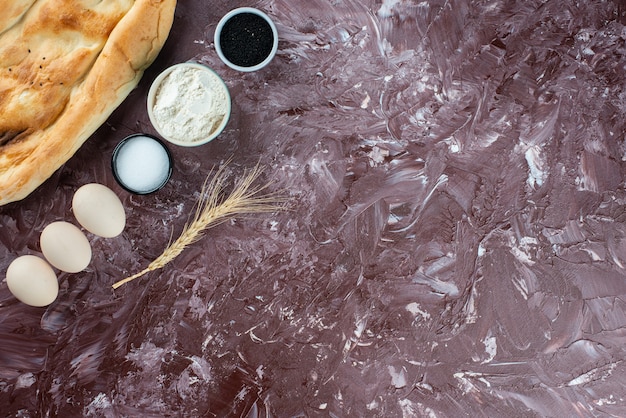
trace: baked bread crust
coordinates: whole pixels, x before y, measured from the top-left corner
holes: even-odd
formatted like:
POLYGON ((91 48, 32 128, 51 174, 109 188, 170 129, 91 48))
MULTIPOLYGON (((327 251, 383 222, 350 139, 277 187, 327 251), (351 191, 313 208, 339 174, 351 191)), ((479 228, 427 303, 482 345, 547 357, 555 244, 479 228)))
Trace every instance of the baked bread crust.
POLYGON ((59 169, 104 122, 137 85, 145 69, 153 62, 168 36, 173 20, 177 0, 16 0, 0 7, 0 112, 0 205, 23 199, 59 169))

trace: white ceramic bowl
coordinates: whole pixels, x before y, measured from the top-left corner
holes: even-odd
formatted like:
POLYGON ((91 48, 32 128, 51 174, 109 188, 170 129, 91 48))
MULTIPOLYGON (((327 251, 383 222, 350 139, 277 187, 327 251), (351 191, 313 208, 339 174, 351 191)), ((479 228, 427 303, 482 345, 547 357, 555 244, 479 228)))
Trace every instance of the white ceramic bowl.
POLYGON ((269 16, 260 10, 252 7, 241 7, 232 10, 222 17, 216 28, 214 36, 214 42, 216 51, 221 60, 228 66, 233 69, 243 72, 251 72, 259 70, 269 64, 276 55, 278 47, 278 34, 276 26, 269 16), (225 24, 232 18, 238 15, 247 13, 254 14, 265 20, 271 29, 273 37, 273 41, 271 50, 265 59, 261 62, 255 65, 249 66, 244 66, 238 65, 230 61, 225 55, 221 45, 221 37, 225 24))
POLYGON ((147 109, 149 118, 152 124, 161 137, 173 144, 186 147, 192 147, 202 145, 216 138, 224 129, 230 117, 231 111, 231 98, 228 88, 222 79, 214 70, 197 63, 187 62, 174 65, 165 70, 155 78, 148 93, 147 102, 147 109), (219 109, 219 112, 211 112, 211 110, 219 109), (172 82, 177 79, 177 83, 172 82))

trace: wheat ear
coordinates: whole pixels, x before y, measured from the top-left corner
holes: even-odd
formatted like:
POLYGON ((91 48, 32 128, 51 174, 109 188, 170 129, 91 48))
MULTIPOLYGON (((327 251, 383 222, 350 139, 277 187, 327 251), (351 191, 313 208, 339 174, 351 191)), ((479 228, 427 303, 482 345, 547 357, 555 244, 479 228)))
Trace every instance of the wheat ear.
POLYGON ((239 214, 246 214, 276 211, 280 209, 280 199, 275 195, 258 196, 261 192, 267 188, 268 184, 261 186, 255 186, 254 183, 262 173, 262 169, 258 165, 246 172, 235 184, 233 190, 225 199, 221 200, 224 192, 226 176, 224 170, 224 166, 220 167, 209 182, 210 174, 203 186, 193 219, 184 226, 180 236, 174 241, 169 244, 162 254, 150 263, 144 270, 117 282, 111 286, 115 289, 149 272, 160 269, 180 255, 185 248, 198 240, 208 228, 218 225, 239 214))

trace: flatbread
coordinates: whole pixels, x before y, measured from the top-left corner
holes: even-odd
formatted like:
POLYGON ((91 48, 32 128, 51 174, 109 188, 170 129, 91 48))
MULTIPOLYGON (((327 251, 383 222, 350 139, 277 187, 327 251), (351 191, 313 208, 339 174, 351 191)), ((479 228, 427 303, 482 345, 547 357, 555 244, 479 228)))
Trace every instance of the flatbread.
POLYGON ((168 36, 173 20, 177 0, 9 0, 0 4, 0 205, 23 199, 60 168, 103 123, 137 85, 145 69, 153 62, 168 36))

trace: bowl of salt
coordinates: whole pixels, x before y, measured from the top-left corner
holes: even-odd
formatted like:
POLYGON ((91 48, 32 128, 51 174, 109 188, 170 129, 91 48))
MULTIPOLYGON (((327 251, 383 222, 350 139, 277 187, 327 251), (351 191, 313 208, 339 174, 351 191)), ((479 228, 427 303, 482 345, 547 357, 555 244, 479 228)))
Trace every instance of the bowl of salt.
POLYGON ((165 186, 171 176, 173 169, 173 159, 166 145, 157 138, 147 134, 134 134, 125 138, 117 144, 112 155, 112 170, 115 179, 124 189, 132 193, 142 195, 153 193, 165 186))

